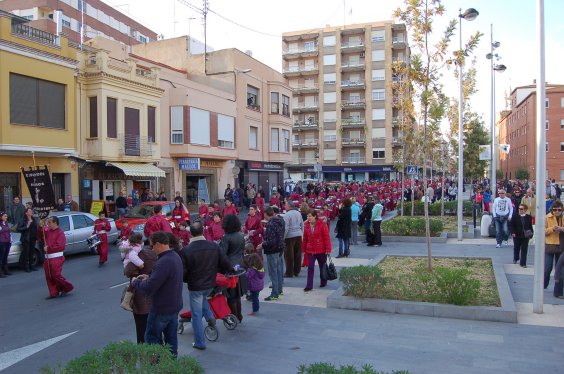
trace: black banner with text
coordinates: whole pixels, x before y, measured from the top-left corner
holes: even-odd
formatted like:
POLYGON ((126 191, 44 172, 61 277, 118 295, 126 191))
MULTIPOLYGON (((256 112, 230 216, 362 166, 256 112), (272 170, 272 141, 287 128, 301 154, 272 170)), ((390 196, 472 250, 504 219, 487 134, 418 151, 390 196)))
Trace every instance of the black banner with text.
POLYGON ((22 172, 31 195, 35 212, 37 213, 40 219, 42 219, 48 216, 51 210, 55 209, 55 205, 56 203, 52 184, 47 165, 42 169, 38 166, 34 169, 30 167, 30 170, 25 170, 22 167, 22 172))

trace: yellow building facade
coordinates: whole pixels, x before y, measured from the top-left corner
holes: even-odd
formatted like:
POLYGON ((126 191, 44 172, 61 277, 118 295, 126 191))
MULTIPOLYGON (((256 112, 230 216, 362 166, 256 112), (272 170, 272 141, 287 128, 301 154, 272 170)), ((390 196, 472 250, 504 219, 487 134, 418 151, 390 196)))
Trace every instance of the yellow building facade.
POLYGON ((71 195, 76 199, 78 195, 78 166, 71 156, 75 156, 77 148, 75 70, 77 66, 76 50, 70 47, 66 38, 58 36, 29 27, 26 20, 8 13, 0 12, 0 210, 5 209, 15 196, 20 196, 25 201, 32 201, 21 172, 20 167, 40 166, 47 165, 52 176, 55 198, 71 195))

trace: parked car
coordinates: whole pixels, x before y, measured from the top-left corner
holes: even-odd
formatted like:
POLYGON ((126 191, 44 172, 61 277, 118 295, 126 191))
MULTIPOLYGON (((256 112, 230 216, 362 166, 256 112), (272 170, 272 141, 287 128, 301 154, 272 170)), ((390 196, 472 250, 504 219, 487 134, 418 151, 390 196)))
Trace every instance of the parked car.
POLYGON ((124 219, 128 221, 128 225, 132 228, 132 232, 139 233, 143 236, 143 240, 147 239, 144 235, 144 228, 148 218, 152 216, 154 207, 158 205, 162 205, 162 213, 166 215, 167 220, 172 221, 172 212, 175 207, 175 202, 167 201, 146 201, 132 208, 126 213, 124 217, 116 221, 116 226, 118 230, 122 229, 124 219))
MULTIPOLYGON (((64 252, 65 256, 68 255, 83 252, 89 252, 90 250, 87 244, 87 239, 92 235, 94 222, 98 218, 90 213, 80 212, 52 212, 49 216, 58 216, 60 228, 64 231, 67 243, 64 252)), ((19 264, 22 268, 22 251, 19 233, 12 233, 13 240, 8 257, 8 264, 19 264)), ((109 244, 115 242, 118 237, 118 233, 114 219, 109 218, 111 229, 108 235, 109 244)), ((37 245, 33 255, 33 265, 39 265, 41 256, 37 245)))

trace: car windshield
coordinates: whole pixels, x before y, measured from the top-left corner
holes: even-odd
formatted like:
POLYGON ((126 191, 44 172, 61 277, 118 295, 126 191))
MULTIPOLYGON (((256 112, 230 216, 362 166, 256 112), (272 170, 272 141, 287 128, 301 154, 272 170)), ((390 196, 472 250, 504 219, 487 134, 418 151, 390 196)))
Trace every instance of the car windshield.
POLYGON ((125 216, 127 218, 149 218, 152 214, 154 206, 152 205, 137 205, 127 212, 125 216))

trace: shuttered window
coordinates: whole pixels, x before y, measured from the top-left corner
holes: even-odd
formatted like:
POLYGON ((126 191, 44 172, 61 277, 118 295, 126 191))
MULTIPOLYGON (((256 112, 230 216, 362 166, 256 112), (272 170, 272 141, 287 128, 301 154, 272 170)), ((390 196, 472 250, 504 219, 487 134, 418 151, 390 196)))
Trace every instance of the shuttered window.
POLYGON ((151 106, 148 106, 148 142, 151 143, 155 143, 156 141, 156 108, 151 106))
POLYGON ((89 98, 89 137, 92 138, 97 138, 98 136, 98 120, 97 101, 97 97, 95 96, 89 98))
POLYGON ((60 129, 65 129, 66 125, 65 120, 65 85, 57 83, 16 74, 10 72, 10 122, 13 124, 30 125, 60 129))
POLYGON ((117 138, 117 99, 108 97, 107 100, 107 138, 117 138))

